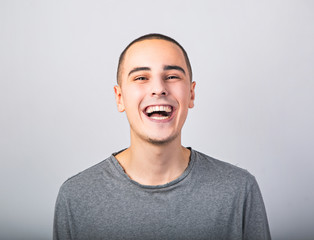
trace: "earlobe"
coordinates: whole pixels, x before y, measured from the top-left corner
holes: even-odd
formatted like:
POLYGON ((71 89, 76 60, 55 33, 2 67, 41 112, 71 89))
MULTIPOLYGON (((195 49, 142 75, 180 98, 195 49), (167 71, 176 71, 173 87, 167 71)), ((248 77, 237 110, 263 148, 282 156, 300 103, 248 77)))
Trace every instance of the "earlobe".
POLYGON ((189 108, 193 108, 194 107, 195 93, 195 88, 196 82, 192 82, 191 85, 190 93, 190 97, 189 108))
POLYGON ((123 99, 122 95, 121 88, 119 85, 115 85, 117 86, 114 86, 115 97, 117 106, 119 112, 123 112, 125 111, 124 102, 123 104, 123 99))

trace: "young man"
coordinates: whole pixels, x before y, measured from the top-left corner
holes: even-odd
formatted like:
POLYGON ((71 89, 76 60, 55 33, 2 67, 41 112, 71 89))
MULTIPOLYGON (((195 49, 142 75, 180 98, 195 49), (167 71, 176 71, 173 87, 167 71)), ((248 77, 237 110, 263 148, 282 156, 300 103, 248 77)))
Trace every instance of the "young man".
POLYGON ((267 218, 261 194, 254 177, 246 171, 226 163, 216 160, 190 148, 186 148, 181 145, 181 131, 188 113, 188 109, 193 107, 195 95, 195 84, 192 80, 192 71, 188 57, 181 45, 169 37, 158 34, 150 34, 141 37, 130 43, 120 56, 117 76, 118 84, 114 89, 118 110, 126 113, 130 126, 131 143, 129 148, 114 154, 102 162, 67 180, 61 187, 56 204, 54 226, 54 239, 194 239, 261 240, 270 239, 267 218))

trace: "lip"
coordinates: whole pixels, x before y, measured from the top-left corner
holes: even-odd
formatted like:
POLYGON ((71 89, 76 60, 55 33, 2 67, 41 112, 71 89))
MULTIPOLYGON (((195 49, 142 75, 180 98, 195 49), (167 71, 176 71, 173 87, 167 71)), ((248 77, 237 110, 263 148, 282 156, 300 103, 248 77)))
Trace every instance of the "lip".
POLYGON ((153 105, 148 105, 143 108, 142 111, 143 115, 150 121, 157 123, 166 123, 171 121, 174 117, 176 112, 176 108, 172 105, 168 104, 151 104, 153 105), (165 119, 159 119, 161 120, 151 118, 145 113, 147 112, 145 112, 148 107, 153 107, 155 106, 170 106, 172 109, 171 116, 169 118, 165 119))

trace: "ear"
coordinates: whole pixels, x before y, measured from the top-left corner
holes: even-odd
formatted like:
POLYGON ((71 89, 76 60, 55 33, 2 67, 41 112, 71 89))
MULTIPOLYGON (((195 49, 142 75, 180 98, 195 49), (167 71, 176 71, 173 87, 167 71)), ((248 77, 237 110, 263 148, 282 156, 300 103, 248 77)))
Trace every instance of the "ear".
POLYGON ((190 97, 189 108, 193 108, 194 107, 195 93, 195 88, 196 82, 193 81, 190 85, 190 97))
POLYGON ((125 108, 122 95, 121 87, 119 85, 115 85, 114 88, 115 96, 117 107, 119 112, 124 112, 125 110, 125 108))

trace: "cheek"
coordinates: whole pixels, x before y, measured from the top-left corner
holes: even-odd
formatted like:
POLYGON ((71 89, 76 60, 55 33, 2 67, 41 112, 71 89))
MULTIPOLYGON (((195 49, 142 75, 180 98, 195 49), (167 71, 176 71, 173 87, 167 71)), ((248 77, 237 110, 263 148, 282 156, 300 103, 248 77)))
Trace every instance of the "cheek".
POLYGON ((143 97, 143 92, 139 87, 129 86, 128 86, 127 90, 125 90, 122 92, 124 103, 126 110, 127 111, 133 111, 137 108, 139 108, 140 103, 143 97))
POLYGON ((188 105, 189 105, 190 99, 190 88, 187 86, 182 86, 177 88, 178 92, 177 90, 177 98, 183 106, 181 107, 184 107, 188 105))

